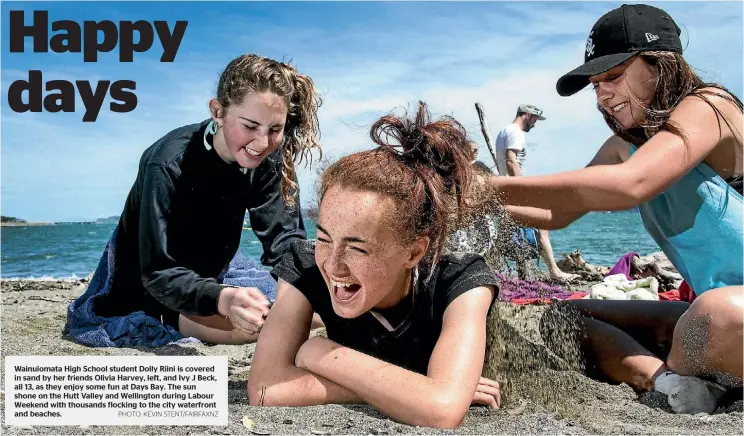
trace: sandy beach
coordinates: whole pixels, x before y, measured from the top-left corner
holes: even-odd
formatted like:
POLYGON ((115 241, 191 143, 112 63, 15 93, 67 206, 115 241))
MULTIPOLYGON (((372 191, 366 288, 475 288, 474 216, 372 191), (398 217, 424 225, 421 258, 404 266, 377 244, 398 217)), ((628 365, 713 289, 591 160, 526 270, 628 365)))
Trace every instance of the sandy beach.
POLYGON ((48 281, 12 280, 2 282, 2 356, 36 355, 227 355, 229 378, 229 425, 224 427, 148 426, 103 426, 13 427, 2 425, 4 434, 256 434, 574 434, 742 434, 742 404, 740 390, 712 415, 676 415, 669 412, 664 395, 646 394, 639 398, 627 385, 615 386, 594 381, 572 369, 572 363, 559 359, 544 346, 538 331, 539 321, 546 305, 520 306, 497 302, 489 320, 488 354, 484 375, 501 381, 504 403, 499 411, 472 406, 461 427, 451 431, 408 426, 391 421, 369 406, 348 406, 332 405, 307 408, 260 408, 247 406, 245 383, 249 373, 254 346, 209 346, 201 344, 144 349, 87 348, 70 341, 61 334, 65 321, 67 304, 86 289, 86 281, 48 281), (252 432, 242 424, 244 416, 256 422, 252 432))

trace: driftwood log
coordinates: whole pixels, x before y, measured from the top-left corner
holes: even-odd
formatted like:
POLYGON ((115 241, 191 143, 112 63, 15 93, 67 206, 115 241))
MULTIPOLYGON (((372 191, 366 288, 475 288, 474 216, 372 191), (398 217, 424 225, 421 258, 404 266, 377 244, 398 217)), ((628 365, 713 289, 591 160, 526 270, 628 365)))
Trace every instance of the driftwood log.
MULTIPOLYGON (((660 285, 660 290, 678 289, 682 279, 682 277, 664 254, 663 252, 656 252, 645 256, 636 256, 632 258, 630 275, 632 279, 638 279, 651 276, 656 277, 660 285)), ((611 269, 613 267, 591 265, 584 260, 578 249, 569 254, 563 254, 563 258, 556 263, 563 271, 575 273, 581 275, 584 280, 602 280, 611 269)))
POLYGON ((486 119, 485 112, 482 107, 480 103, 476 102, 475 105, 476 111, 477 111, 482 133, 487 147, 488 148, 494 162, 494 165, 497 165, 497 158, 494 150, 494 146, 490 134, 490 130, 486 119))

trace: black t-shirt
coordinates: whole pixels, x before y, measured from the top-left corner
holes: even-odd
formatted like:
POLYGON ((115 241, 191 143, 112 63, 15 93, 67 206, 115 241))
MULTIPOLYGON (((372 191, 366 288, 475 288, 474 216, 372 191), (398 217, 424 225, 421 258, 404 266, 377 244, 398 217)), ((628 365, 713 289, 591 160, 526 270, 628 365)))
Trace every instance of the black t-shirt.
POLYGON ((174 130, 145 150, 140 160, 137 177, 129 193, 117 228, 113 276, 110 292, 96 300, 96 313, 102 316, 122 315, 141 310, 151 316, 177 325, 178 313, 207 316, 216 314, 219 293, 223 287, 217 279, 226 268, 238 249, 242 235, 243 220, 247 209, 253 230, 263 247, 262 264, 273 267, 278 263, 292 240, 305 239, 306 235, 297 197, 295 207, 289 208, 280 193, 281 165, 279 150, 267 158, 254 170, 242 170, 236 163, 228 164, 219 157, 213 147, 204 145, 208 120, 174 130))
POLYGON ((394 308, 379 312, 387 319, 394 319, 391 323, 394 328, 391 332, 369 311, 354 319, 346 319, 339 316, 333 310, 330 293, 315 262, 315 250, 314 241, 296 241, 271 273, 293 285, 305 295, 326 326, 328 338, 338 343, 416 372, 426 374, 430 358, 440 334, 445 310, 454 299, 471 289, 482 286, 492 286, 497 290, 497 280, 481 256, 473 254, 447 254, 442 257, 429 277, 430 268, 420 266, 417 290, 394 308), (402 322, 395 322, 395 318, 402 318, 402 322))

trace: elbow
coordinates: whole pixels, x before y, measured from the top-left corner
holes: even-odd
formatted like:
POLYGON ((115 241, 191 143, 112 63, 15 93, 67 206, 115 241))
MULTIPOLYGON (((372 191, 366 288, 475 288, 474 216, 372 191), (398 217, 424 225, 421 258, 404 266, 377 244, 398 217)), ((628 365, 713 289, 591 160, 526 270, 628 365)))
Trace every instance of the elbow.
POLYGON ((631 183, 627 190, 626 204, 624 206, 623 210, 632 208, 648 201, 658 193, 654 192, 648 188, 648 183, 643 180, 639 180, 631 183))
POLYGON ((652 198, 656 193, 649 189, 649 181, 642 175, 636 175, 634 171, 625 171, 618 175, 618 180, 623 180, 623 183, 619 183, 617 187, 619 191, 617 196, 617 200, 609 210, 627 210, 646 202, 652 198))
POLYGON ((261 398, 263 390, 261 380, 255 374, 251 374, 249 377, 246 388, 247 388, 248 401, 250 406, 260 406, 264 405, 261 398))
POLYGON ((434 428, 449 429, 455 429, 461 425, 469 408, 469 403, 461 402, 448 398, 444 398, 433 403, 428 409, 426 413, 426 422, 422 425, 434 428))
POLYGON ((274 406, 281 405, 273 401, 272 397, 268 392, 269 387, 266 380, 254 373, 249 376, 247 384, 247 390, 249 405, 252 406, 274 406))

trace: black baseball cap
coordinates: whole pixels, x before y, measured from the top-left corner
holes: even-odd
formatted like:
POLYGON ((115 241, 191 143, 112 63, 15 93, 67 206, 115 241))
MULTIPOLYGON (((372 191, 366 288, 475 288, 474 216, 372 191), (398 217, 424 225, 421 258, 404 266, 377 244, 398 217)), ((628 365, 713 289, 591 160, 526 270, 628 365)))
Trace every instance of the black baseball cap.
POLYGON ((619 65, 642 51, 669 51, 682 53, 682 46, 680 38, 680 29, 668 13, 658 8, 643 4, 625 5, 612 10, 601 17, 592 28, 586 43, 584 64, 566 74, 558 80, 556 87, 558 94, 562 96, 571 96, 589 84, 589 77, 603 73, 619 65))

